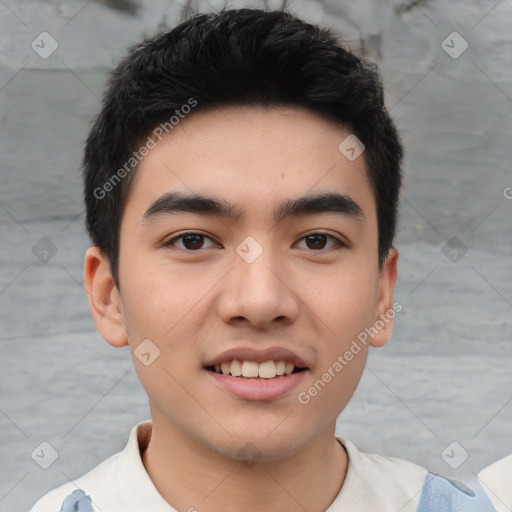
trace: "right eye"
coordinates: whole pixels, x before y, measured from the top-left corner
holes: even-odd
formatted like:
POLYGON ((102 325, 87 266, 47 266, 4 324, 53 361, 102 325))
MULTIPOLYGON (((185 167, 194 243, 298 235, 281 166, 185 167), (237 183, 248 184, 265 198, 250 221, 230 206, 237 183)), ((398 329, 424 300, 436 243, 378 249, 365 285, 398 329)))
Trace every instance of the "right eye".
POLYGON ((164 247, 174 246, 177 241, 181 240, 182 246, 176 248, 189 252, 198 252, 199 249, 203 248, 204 241, 212 239, 201 233, 193 232, 184 232, 173 237, 164 243, 164 247))

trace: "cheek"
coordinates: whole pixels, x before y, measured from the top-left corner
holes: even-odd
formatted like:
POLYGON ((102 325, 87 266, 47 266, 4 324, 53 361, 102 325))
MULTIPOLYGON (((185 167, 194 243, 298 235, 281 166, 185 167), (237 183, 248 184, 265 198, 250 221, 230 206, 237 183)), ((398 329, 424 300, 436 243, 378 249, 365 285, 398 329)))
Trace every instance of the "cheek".
POLYGON ((371 273, 358 270, 351 271, 346 269, 340 269, 339 272, 334 272, 322 277, 309 278, 303 289, 302 298, 307 306, 316 313, 317 318, 323 323, 330 334, 337 340, 336 344, 338 348, 365 328, 372 321, 377 298, 378 284, 377 276, 371 273))
POLYGON ((307 413, 308 418, 314 419, 319 424, 332 424, 350 401, 359 383, 366 362, 368 350, 366 346, 353 346, 349 344, 340 346, 325 358, 325 362, 315 375, 309 384, 309 387, 305 387, 298 396, 298 401, 307 413))
POLYGON ((202 309, 207 302, 201 299, 206 296, 218 277, 205 278, 204 273, 195 272, 187 270, 172 268, 172 264, 153 264, 147 263, 136 268, 127 269, 124 280, 127 284, 122 293, 125 323, 131 339, 134 344, 139 343, 141 339, 150 338, 163 350, 172 346, 179 345, 185 347, 184 338, 189 338, 191 334, 190 323, 200 324, 202 320, 197 317, 202 314, 202 309))
POLYGON ((136 268, 126 266, 124 274, 119 276, 122 284, 122 293, 124 320, 131 342, 137 344, 141 338, 155 338, 155 342, 164 338, 166 333, 176 322, 175 317, 179 317, 181 304, 177 290, 166 281, 165 277, 150 270, 149 266, 136 268))
POLYGON ((166 277, 166 273, 154 272, 148 266, 136 272, 134 268, 127 272, 129 284, 123 289, 123 305, 126 328, 129 333, 129 341, 134 365, 141 384, 154 404, 159 404, 165 409, 167 401, 181 405, 177 408, 186 406, 186 396, 178 382, 184 382, 191 371, 197 365, 194 340, 191 336, 189 321, 193 318, 194 305, 198 302, 197 296, 190 291, 194 289, 183 274, 166 277), (137 354, 150 352, 151 362, 147 365, 139 358, 137 354))

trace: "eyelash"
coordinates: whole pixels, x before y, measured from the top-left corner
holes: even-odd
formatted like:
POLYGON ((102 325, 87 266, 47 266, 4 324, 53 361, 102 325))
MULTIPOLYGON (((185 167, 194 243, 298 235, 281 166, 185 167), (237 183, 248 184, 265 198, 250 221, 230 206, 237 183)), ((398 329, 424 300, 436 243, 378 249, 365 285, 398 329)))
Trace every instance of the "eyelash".
MULTIPOLYGON (((206 239, 213 241, 212 239, 203 233, 191 231, 187 231, 179 234, 168 240, 163 245, 167 247, 171 247, 177 240, 182 239, 190 235, 195 235, 200 236, 206 239)), ((309 237, 316 235, 323 235, 330 239, 334 240, 337 246, 336 248, 331 248, 331 250, 335 249, 337 250, 341 248, 347 248, 349 245, 336 237, 327 233, 320 232, 316 232, 316 231, 303 236, 298 240, 303 240, 309 237)), ((194 250, 178 248, 177 250, 190 253, 199 252, 202 248, 194 250)), ((311 249, 311 251, 317 253, 326 252, 330 249, 321 249, 317 250, 311 249)))

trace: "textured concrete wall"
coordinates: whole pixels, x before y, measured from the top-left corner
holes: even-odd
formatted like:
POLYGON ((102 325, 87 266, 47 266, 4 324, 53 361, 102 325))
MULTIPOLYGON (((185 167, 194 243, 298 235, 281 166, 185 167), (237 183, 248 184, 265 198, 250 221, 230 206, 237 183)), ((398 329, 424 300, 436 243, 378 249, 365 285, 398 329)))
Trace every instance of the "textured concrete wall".
MULTIPOLYGON (((418 3, 378 0, 350 1, 268 1, 272 8, 286 8, 312 22, 331 26, 355 49, 362 47, 382 67, 389 108, 402 133, 406 148, 406 178, 397 245, 401 253, 396 298, 403 304, 390 345, 370 353, 367 371, 354 398, 339 420, 338 432, 352 439, 363 450, 407 458, 451 477, 469 480, 486 464, 511 452, 512 381, 512 173, 510 165, 512 124, 512 52, 510 34, 512 3, 505 1, 426 0, 418 3)), ((0 218, 1 242, 0 298, 1 330, 0 407, 0 512, 24 511, 45 491, 81 474, 123 447, 132 424, 149 416, 147 401, 135 374, 128 350, 109 347, 95 331, 82 284, 82 261, 88 241, 84 233, 79 166, 83 140, 99 104, 106 72, 140 36, 181 20, 193 9, 204 11, 224 5, 213 0, 183 5, 172 1, 117 2, 1 0, 0 5, 0 218), (59 458, 46 470, 30 455, 44 440, 54 446, 59 458), (41 32, 48 32, 59 47, 44 59, 55 43, 41 32)), ((263 2, 229 2, 229 6, 264 6, 263 2)))

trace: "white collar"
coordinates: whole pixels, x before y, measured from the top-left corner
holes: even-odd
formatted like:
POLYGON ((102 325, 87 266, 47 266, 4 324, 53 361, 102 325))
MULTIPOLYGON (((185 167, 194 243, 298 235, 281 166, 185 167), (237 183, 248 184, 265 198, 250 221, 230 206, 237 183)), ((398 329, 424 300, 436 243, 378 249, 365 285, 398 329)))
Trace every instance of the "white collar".
MULTIPOLYGON (((389 510, 396 510, 396 503, 400 503, 402 512, 412 512, 416 511, 427 470, 413 463, 400 459, 361 453, 351 441, 341 437, 337 437, 348 453, 348 468, 342 488, 326 512, 337 512, 343 510, 366 510, 377 505, 382 512, 388 509, 382 501, 382 495, 389 501, 389 510)), ((115 468, 115 485, 119 500, 127 510, 150 510, 154 512, 177 512, 162 497, 151 480, 142 462, 141 452, 145 450, 150 440, 152 425, 151 420, 147 420, 133 427, 125 449, 120 453, 115 468)))

